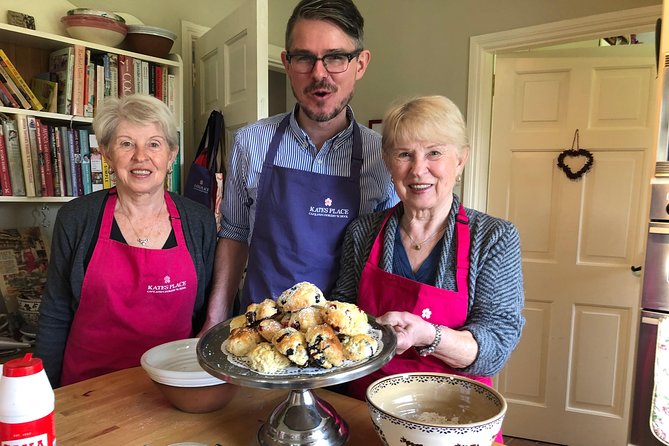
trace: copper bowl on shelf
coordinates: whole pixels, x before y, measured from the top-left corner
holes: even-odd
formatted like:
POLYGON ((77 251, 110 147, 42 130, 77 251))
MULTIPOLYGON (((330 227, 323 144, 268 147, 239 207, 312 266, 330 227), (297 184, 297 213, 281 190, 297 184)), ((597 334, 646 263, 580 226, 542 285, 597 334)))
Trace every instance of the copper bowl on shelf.
POLYGON ((185 412, 194 413, 205 413, 221 409, 229 403, 237 392, 238 386, 226 382, 211 375, 201 368, 197 359, 196 349, 198 337, 174 341, 159 345, 148 350, 143 354, 140 361, 141 365, 165 398, 176 408, 185 412))
POLYGON ((177 35, 166 29, 144 25, 129 25, 124 44, 127 49, 134 52, 148 55, 160 58, 166 58, 172 47, 177 35))

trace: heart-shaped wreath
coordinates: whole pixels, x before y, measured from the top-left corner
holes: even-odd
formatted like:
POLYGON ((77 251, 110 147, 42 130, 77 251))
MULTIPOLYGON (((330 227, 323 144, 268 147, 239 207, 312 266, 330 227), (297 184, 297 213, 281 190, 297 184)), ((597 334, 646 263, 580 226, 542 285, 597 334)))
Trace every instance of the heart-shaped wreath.
POLYGON ((576 180, 581 178, 584 175, 592 168, 594 161, 593 155, 590 151, 581 148, 577 149, 568 149, 560 153, 557 160, 557 166, 564 171, 567 177, 572 180, 576 180), (574 172, 569 165, 564 162, 566 157, 576 158, 585 157, 585 162, 581 168, 578 171, 574 172))

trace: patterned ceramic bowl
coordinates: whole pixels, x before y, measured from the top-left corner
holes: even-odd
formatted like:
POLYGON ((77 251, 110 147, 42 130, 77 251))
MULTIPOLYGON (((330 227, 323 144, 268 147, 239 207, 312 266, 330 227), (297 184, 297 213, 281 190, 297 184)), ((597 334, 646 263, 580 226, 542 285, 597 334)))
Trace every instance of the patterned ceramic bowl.
POLYGON ((372 383, 367 390, 366 397, 370 414, 377 433, 386 446, 419 446, 438 445, 442 446, 473 445, 487 446, 492 444, 501 427, 507 408, 506 402, 502 395, 490 387, 473 380, 455 375, 437 373, 417 372, 384 377, 372 383))

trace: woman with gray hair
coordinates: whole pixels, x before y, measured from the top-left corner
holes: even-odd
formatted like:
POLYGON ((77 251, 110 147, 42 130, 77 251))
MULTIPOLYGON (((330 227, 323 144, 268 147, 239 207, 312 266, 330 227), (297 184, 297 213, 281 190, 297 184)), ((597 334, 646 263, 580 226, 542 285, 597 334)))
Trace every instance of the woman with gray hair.
POLYGON ((463 206, 453 190, 463 171, 469 151, 464 120, 457 106, 443 95, 414 98, 393 108, 384 116, 382 140, 383 157, 401 202, 391 210, 365 215, 352 222, 345 235, 340 276, 330 298, 355 303, 382 323, 393 327, 398 339, 397 355, 379 371, 349 384, 348 393, 363 400, 367 385, 381 376, 412 371, 425 371, 461 374, 491 384, 491 377, 502 369, 519 340, 524 322, 522 314, 523 294, 519 234, 511 223, 463 206))
POLYGON ((213 214, 204 206, 165 190, 166 175, 171 172, 178 150, 177 132, 173 116, 162 101, 147 95, 132 95, 119 98, 106 98, 96 116, 93 125, 101 153, 115 177, 116 186, 75 199, 60 208, 55 221, 47 283, 41 306, 35 354, 42 358, 52 386, 65 385, 113 371, 139 365, 141 355, 148 349, 165 342, 190 337, 200 329, 204 321, 216 245, 216 229, 213 214))

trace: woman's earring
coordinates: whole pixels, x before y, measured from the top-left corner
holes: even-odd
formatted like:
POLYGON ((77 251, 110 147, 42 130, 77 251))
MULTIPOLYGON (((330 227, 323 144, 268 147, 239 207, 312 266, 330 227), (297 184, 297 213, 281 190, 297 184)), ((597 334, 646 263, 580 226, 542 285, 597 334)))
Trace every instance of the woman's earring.
POLYGON ((460 184, 462 181, 462 175, 460 174, 459 173, 456 177, 456 183, 460 184))
POLYGON ((168 166, 167 172, 168 174, 172 174, 173 172, 173 164, 170 164, 169 168, 168 166))

